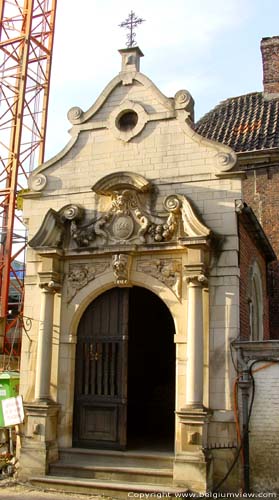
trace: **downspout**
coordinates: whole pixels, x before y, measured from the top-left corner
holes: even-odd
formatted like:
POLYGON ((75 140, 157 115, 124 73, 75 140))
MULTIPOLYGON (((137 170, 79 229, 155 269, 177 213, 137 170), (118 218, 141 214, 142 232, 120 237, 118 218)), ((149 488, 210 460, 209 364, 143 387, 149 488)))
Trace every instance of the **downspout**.
MULTIPOLYGON (((250 492, 250 467, 249 444, 249 399, 250 377, 249 371, 247 366, 244 360, 243 361, 241 350, 238 350, 238 362, 241 368, 241 374, 239 378, 238 385, 241 390, 242 394, 242 438, 241 443, 243 462, 243 485, 245 494, 250 492)), ((238 216, 237 218, 238 236, 240 242, 239 222, 239 218, 247 208, 250 216, 251 214, 249 209, 245 203, 241 200, 236 200, 235 203, 236 212, 238 216)), ((239 249, 239 267, 240 265, 240 255, 241 251, 239 249)))
POLYGON ((249 443, 249 397, 251 381, 251 378, 248 370, 244 370, 241 375, 239 382, 239 386, 242 392, 242 437, 243 459, 243 475, 244 489, 244 493, 250 493, 250 466, 249 443))

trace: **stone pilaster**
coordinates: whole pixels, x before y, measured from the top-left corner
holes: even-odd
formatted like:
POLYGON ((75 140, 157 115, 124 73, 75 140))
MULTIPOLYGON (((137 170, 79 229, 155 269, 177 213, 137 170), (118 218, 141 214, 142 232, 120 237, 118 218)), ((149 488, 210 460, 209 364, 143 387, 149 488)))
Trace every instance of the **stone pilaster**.
POLYGON ((40 318, 38 338, 37 358, 36 367, 35 396, 35 401, 48 401, 50 398, 50 382, 51 372, 52 350, 53 324, 54 294, 60 289, 60 284, 50 279, 50 282, 40 283, 41 293, 41 301, 40 318))
POLYGON ((207 446, 207 434, 210 411, 204 407, 204 333, 205 311, 203 305, 203 291, 208 281, 206 275, 208 253, 206 245, 193 245, 188 251, 188 265, 185 266, 187 287, 187 355, 186 378, 186 398, 184 407, 177 411, 180 438, 177 444, 174 465, 174 483, 187 489, 203 493, 209 490, 211 486, 211 457, 205 450, 207 446))
POLYGON ((188 287, 188 300, 187 323, 187 360, 186 383, 186 407, 201 409, 203 408, 203 368, 204 362, 203 355, 204 351, 203 338, 203 287, 207 282, 206 275, 202 274, 189 276, 187 277, 188 287))
POLYGON ((24 404, 25 414, 25 430, 20 451, 20 464, 19 475, 21 479, 28 478, 32 475, 45 475, 48 471, 48 467, 50 463, 58 459, 57 432, 57 419, 60 406, 50 399, 50 388, 52 357, 53 323, 54 301, 55 293, 59 291, 61 286, 59 282, 60 276, 57 272, 43 272, 38 274, 40 279, 39 287, 41 290, 41 301, 36 368, 35 391, 35 401, 33 402, 24 404))

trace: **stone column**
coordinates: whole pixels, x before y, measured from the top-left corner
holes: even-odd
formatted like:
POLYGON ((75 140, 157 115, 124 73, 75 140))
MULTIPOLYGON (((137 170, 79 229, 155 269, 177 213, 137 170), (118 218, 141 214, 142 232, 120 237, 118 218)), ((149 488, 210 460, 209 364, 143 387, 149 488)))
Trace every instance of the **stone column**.
POLYGON ((188 303, 187 326, 187 360, 186 383, 186 408, 203 408, 203 368, 204 362, 203 355, 204 351, 203 340, 203 287, 207 280, 204 274, 192 276, 187 276, 188 288, 188 303))
POLYGON ((187 355, 186 378, 186 397, 185 406, 175 413, 177 413, 179 428, 179 438, 176 448, 176 454, 174 462, 174 484, 185 487, 187 489, 203 493, 210 489, 212 477, 211 459, 206 450, 207 442, 207 431, 210 413, 203 405, 204 361, 204 331, 203 288, 207 283, 207 279, 198 263, 188 268, 186 278, 188 285, 187 324, 187 355))
POLYGON ((36 368, 35 395, 35 401, 46 401, 50 399, 50 383, 51 371, 52 349, 53 323, 54 296, 56 291, 53 280, 48 283, 40 284, 41 292, 41 300, 40 317, 38 337, 37 357, 36 368))
POLYGON ((23 479, 29 478, 32 475, 42 475, 46 474, 50 463, 58 459, 57 432, 57 421, 59 408, 58 404, 51 400, 50 393, 50 387, 52 354, 54 298, 55 294, 60 288, 60 284, 51 279, 54 274, 48 273, 41 273, 40 278, 41 297, 40 320, 38 336, 38 342, 36 368, 35 393, 35 402, 24 402, 25 414, 25 430, 20 451, 20 463, 19 476, 23 479))

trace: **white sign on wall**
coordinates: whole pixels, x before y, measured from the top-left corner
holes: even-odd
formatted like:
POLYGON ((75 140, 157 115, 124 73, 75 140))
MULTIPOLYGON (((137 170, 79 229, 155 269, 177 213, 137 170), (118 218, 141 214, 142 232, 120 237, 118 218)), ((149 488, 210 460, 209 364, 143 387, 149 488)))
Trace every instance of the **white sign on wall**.
POLYGON ((5 427, 7 427, 19 424, 24 421, 24 413, 22 396, 18 396, 16 397, 8 398, 1 401, 3 414, 4 422, 5 427))

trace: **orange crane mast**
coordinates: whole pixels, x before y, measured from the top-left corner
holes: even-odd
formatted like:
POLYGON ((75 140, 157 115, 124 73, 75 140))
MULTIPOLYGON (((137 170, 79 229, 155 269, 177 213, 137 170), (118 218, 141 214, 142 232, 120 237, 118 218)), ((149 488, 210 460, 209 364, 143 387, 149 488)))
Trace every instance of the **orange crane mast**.
POLYGON ((28 177, 34 166, 43 162, 44 158, 52 54, 57 0, 0 0, 0 352, 20 355, 20 334, 22 326, 24 289, 24 250, 26 246, 26 233, 21 210, 21 194, 28 186, 28 177), (14 294, 18 297, 16 303, 11 303, 10 297, 14 294))

